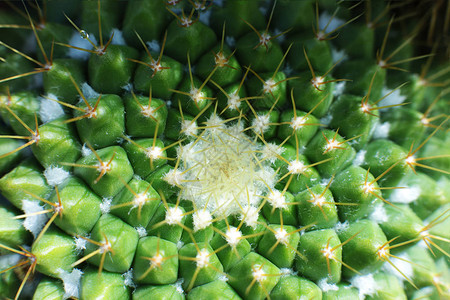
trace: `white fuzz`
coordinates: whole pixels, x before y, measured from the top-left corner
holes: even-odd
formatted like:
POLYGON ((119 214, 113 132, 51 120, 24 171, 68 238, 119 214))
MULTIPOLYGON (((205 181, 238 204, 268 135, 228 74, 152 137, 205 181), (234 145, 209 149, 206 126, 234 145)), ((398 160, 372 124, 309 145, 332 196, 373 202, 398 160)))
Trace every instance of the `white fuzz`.
MULTIPOLYGON (((88 36, 91 41, 95 44, 96 44, 96 40, 94 35, 93 34, 89 35, 90 34, 85 33, 81 35, 77 32, 74 32, 70 39, 68 44, 77 47, 82 48, 87 50, 91 50, 94 48, 86 38, 83 37, 88 36)), ((67 54, 70 58, 78 60, 86 60, 90 57, 91 53, 71 48, 67 48, 68 54, 67 54)))
POLYGON ((235 92, 230 95, 229 94, 228 101, 228 109, 232 110, 236 110, 240 107, 241 103, 240 98, 236 91, 235 92))
POLYGON ((146 44, 148 48, 151 52, 160 52, 160 45, 158 41, 157 40, 153 40, 151 41, 147 41, 146 44))
POLYGON ((110 211, 112 203, 112 198, 103 198, 102 203, 101 202, 100 207, 102 214, 106 214, 110 211))
POLYGON ((17 264, 22 258, 23 257, 19 254, 13 253, 9 254, 1 255, 0 258, 0 270, 4 270, 17 264))
POLYGON ((296 275, 296 271, 295 273, 294 270, 289 268, 280 268, 280 273, 282 277, 287 276, 296 275))
POLYGON ((227 45, 231 48, 235 48, 234 47, 236 43, 236 41, 234 37, 230 36, 226 36, 225 41, 227 45))
POLYGON ((85 144, 83 144, 81 151, 82 156, 85 157, 90 155, 91 153, 92 155, 92 150, 85 144))
POLYGON ((167 210, 165 219, 167 224, 170 225, 172 225, 177 224, 181 222, 183 217, 183 211, 178 207, 169 207, 169 209, 167 210))
POLYGON ((382 123, 377 123, 373 135, 373 139, 383 139, 388 138, 390 129, 390 123, 386 122, 382 123))
POLYGON ((197 211, 199 212, 194 213, 193 218, 194 231, 197 231, 205 228, 212 224, 212 217, 209 211, 203 210, 197 211))
POLYGON ((364 163, 365 157, 367 151, 365 150, 361 150, 359 151, 358 151, 355 158, 353 162, 353 165, 358 166, 362 165, 364 163))
MULTIPOLYGON (((378 106, 382 106, 395 105, 403 103, 406 99, 406 95, 401 95, 401 89, 399 89, 393 92, 392 91, 391 89, 387 89, 386 87, 383 87, 382 91, 382 95, 386 95, 391 92, 392 92, 391 94, 382 100, 378 103, 378 106)), ((381 112, 386 110, 390 108, 386 108, 384 109, 380 109, 381 112)))
POLYGON ((224 120, 215 114, 214 114, 205 122, 207 126, 211 127, 213 127, 209 130, 215 133, 217 133, 217 129, 225 127, 223 125, 224 120))
POLYGON ((267 143, 262 147, 260 157, 261 160, 268 160, 272 165, 276 160, 285 150, 284 148, 274 143, 267 143))
POLYGON ((87 240, 80 237, 74 237, 75 247, 79 252, 86 249, 87 241, 87 240))
POLYGON ((212 117, 207 122, 208 126, 201 134, 201 138, 196 142, 184 146, 179 154, 180 164, 185 169, 184 180, 180 180, 174 173, 167 173, 165 177, 166 181, 172 184, 176 181, 182 188, 182 198, 193 202, 195 206, 208 211, 216 216, 223 217, 231 215, 242 215, 246 213, 242 209, 247 206, 257 207, 262 199, 261 195, 266 194, 268 190, 274 187, 276 173, 269 165, 269 161, 259 161, 257 157, 260 147, 257 143, 252 142, 247 135, 242 132, 242 126, 234 125, 228 126, 224 124, 222 119, 218 117, 212 117))
POLYGON ((408 204, 418 199, 421 193, 421 190, 419 186, 407 186, 401 182, 400 181, 399 186, 403 187, 404 186, 406 188, 396 189, 392 192, 392 193, 389 198, 390 201, 396 203, 401 203, 408 204))
MULTIPOLYGON (((348 56, 344 49, 339 50, 333 47, 331 47, 331 52, 333 63, 337 63, 339 60, 340 62, 338 65, 344 61, 348 59, 348 56)), ((345 86, 345 82, 337 82, 335 86, 335 90, 333 91, 333 95, 341 95, 343 91, 343 89, 342 92, 337 91, 336 92, 336 87, 339 85, 345 86), (336 94, 337 92, 338 92, 338 94, 336 94)))
POLYGON ((388 221, 388 217, 385 209, 383 204, 378 204, 380 205, 376 205, 369 217, 369 219, 377 223, 382 223, 388 221))
POLYGON ((339 288, 336 284, 332 284, 328 283, 328 278, 321 278, 323 279, 319 280, 318 284, 319 288, 323 291, 322 292, 332 291, 336 291, 340 289, 339 288))
POLYGON ((288 243, 288 239, 289 235, 285 229, 279 228, 277 230, 276 228, 274 235, 278 242, 279 242, 284 245, 286 245, 288 243))
POLYGON ((172 169, 165 174, 163 179, 169 184, 172 186, 181 186, 184 179, 184 174, 179 170, 172 169))
POLYGON ((273 79, 270 79, 266 80, 263 84, 263 93, 268 93, 272 92, 275 87, 276 83, 273 79))
MULTIPOLYGON (((36 237, 37 237, 47 221, 47 217, 46 214, 40 214, 38 215, 33 215, 25 218, 23 225, 26 229, 32 233, 36 237)), ((22 209, 25 214, 31 214, 42 211, 45 209, 39 205, 37 201, 23 199, 22 202, 22 209)))
POLYGON ((305 119, 304 117, 293 117, 291 121, 291 125, 290 125, 294 130, 298 130, 300 128, 304 125, 306 120, 305 119))
POLYGON ((51 166, 44 170, 44 175, 46 179, 48 184, 52 186, 55 186, 60 184, 70 176, 69 172, 60 167, 57 167, 51 166))
POLYGON ((405 276, 411 279, 414 274, 413 270, 412 263, 408 263, 413 261, 413 258, 410 258, 406 253, 402 253, 397 256, 402 259, 400 259, 393 257, 390 258, 391 263, 401 271, 404 275, 401 274, 397 269, 393 267, 390 263, 386 262, 383 264, 383 268, 388 272, 394 275, 395 276, 402 282, 406 280, 405 276))
POLYGON ((59 276, 63 282, 65 294, 64 295, 64 299, 73 298, 78 299, 79 295, 81 280, 83 273, 81 270, 74 268, 71 273, 68 272, 61 269, 58 269, 60 272, 59 276))
POLYGON ((140 238, 147 236, 147 232, 145 228, 142 226, 137 227, 135 228, 140 238))
POLYGON ((59 100, 56 96, 52 94, 47 94, 47 98, 43 97, 39 97, 40 105, 40 109, 39 114, 43 123, 46 123, 52 121, 61 117, 65 115, 64 111, 61 105, 55 101, 50 100, 50 99, 59 100))
POLYGON ((328 33, 336 29, 345 23, 345 21, 340 19, 335 16, 332 19, 332 16, 328 14, 329 13, 325 11, 323 12, 322 12, 319 18, 319 27, 322 31, 327 25, 326 31, 324 32, 328 33))
POLYGON ((326 115, 320 119, 320 123, 325 125, 328 126, 331 122, 333 118, 334 117, 330 114, 328 114, 326 115))
POLYGON ((342 82, 337 82, 333 91, 333 96, 338 97, 343 94, 345 89, 346 83, 345 81, 340 81, 342 82))
POLYGON ((199 14, 199 18, 200 22, 201 22, 206 25, 208 26, 210 25, 210 21, 211 15, 212 10, 206 10, 208 11, 203 11, 203 12, 199 14))
POLYGON ((196 264, 198 268, 203 268, 209 265, 209 256, 210 255, 207 249, 202 249, 201 251, 197 253, 196 258, 196 264))
POLYGON ((225 234, 227 243, 232 247, 235 247, 239 242, 242 236, 242 233, 235 227, 230 227, 226 232, 225 234))
POLYGON ((256 227, 259 215, 259 212, 257 208, 252 206, 250 206, 246 208, 248 209, 244 209, 246 213, 245 212, 245 216, 240 217, 242 218, 246 218, 244 220, 245 224, 253 228, 255 228, 256 227))
POLYGON ((288 171, 292 174, 300 174, 304 172, 305 170, 305 166, 301 161, 295 160, 290 162, 289 161, 288 171))
POLYGON ((226 274, 222 274, 224 275, 220 275, 218 278, 218 280, 225 282, 227 282, 229 279, 226 274))
POLYGON ((346 221, 342 223, 340 222, 337 223, 334 228, 336 232, 337 232, 348 229, 349 225, 349 223, 350 222, 346 221))
POLYGON ((269 195, 268 193, 268 201, 271 205, 272 207, 277 208, 283 208, 283 209, 287 207, 286 200, 285 196, 281 192, 277 190, 273 190, 269 195))
POLYGON ((264 280, 266 276, 265 276, 266 274, 261 266, 253 266, 253 268, 252 275, 255 280, 260 283, 264 280))
POLYGON ((146 204, 146 203, 148 200, 147 194, 143 193, 140 193, 136 195, 133 201, 133 204, 132 208, 141 207, 146 204))
POLYGON ((359 295, 360 299, 364 299, 366 295, 374 295, 377 291, 377 284, 373 277, 373 274, 369 274, 367 275, 355 276, 351 278, 350 282, 353 286, 359 290, 359 295))
POLYGON ((198 134, 198 128, 197 123, 190 120, 183 120, 181 123, 181 130, 185 136, 197 136, 198 134))
POLYGON ((184 245, 184 241, 183 243, 180 239, 180 241, 178 241, 176 245, 178 250, 180 250, 184 245))
POLYGON ((126 43, 123 37, 122 31, 116 28, 113 28, 110 35, 114 34, 114 36, 111 42, 111 44, 118 45, 126 45, 126 43))
POLYGON ((86 99, 95 98, 97 98, 101 95, 95 91, 87 82, 86 82, 81 85, 81 90, 86 99))
POLYGON ((162 148, 155 146, 156 147, 151 147, 147 148, 145 152, 147 157, 153 160, 160 159, 162 156, 163 152, 162 148))
POLYGON ((133 270, 131 267, 131 269, 124 273, 122 276, 124 279, 124 285, 135 289, 136 285, 133 281, 133 270))
POLYGON ((182 287, 182 285, 184 281, 183 277, 182 279, 181 277, 177 282, 172 285, 176 288, 177 292, 181 294, 182 295, 184 295, 184 291, 182 287))
POLYGON ((255 117, 252 122, 252 126, 254 131, 259 134, 263 134, 265 132, 269 129, 269 125, 270 121, 269 119, 269 115, 259 115, 255 117))

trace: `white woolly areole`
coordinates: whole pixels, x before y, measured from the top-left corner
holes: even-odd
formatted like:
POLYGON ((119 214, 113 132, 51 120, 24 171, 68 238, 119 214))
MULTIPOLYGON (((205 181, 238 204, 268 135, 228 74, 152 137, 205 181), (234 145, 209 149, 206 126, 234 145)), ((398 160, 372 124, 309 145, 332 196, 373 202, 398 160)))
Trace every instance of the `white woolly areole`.
POLYGON ((336 284, 332 284, 328 283, 328 279, 326 278, 322 278, 318 283, 319 288, 324 292, 331 291, 335 291, 339 290, 339 288, 336 284))
POLYGON ((181 123, 181 131, 187 136, 197 136, 198 134, 198 127, 196 122, 195 121, 187 120, 183 120, 181 123))
POLYGON ((184 242, 182 242, 181 240, 177 242, 176 245, 178 250, 179 250, 184 246, 184 242))
POLYGON ((268 160, 272 165, 280 155, 283 153, 285 149, 274 143, 267 143, 262 147, 260 157, 261 160, 268 160))
POLYGON ((181 222, 183 217, 183 211, 178 207, 169 207, 169 208, 166 212, 165 220, 168 225, 172 225, 177 224, 181 222))
POLYGON ((250 206, 245 209, 245 215, 241 216, 241 219, 244 219, 245 224, 253 228, 255 228, 256 227, 259 215, 259 212, 257 207, 250 206))
POLYGON ((265 280, 266 274, 263 269, 263 267, 259 266, 253 266, 253 268, 252 275, 255 280, 260 283, 265 280))
POLYGON ((203 210, 197 211, 199 212, 194 213, 193 218, 194 231, 197 231, 205 228, 212 224, 212 217, 209 211, 203 210))
POLYGON ((390 129, 390 123, 386 122, 382 123, 377 123, 373 133, 373 139, 383 139, 388 138, 390 129))
POLYGON ((342 223, 340 222, 337 223, 334 228, 336 231, 337 232, 348 229, 349 225, 349 223, 350 222, 346 221, 342 223))
MULTIPOLYGON (((34 215, 26 217, 23 223, 23 225, 26 229, 32 233, 34 237, 37 237, 47 221, 47 217, 46 214, 40 214, 38 215, 34 215)), ((31 214, 42 211, 45 209, 39 205, 37 201, 28 200, 24 199, 22 202, 22 209, 25 214, 31 214)))
MULTIPOLYGON (((382 95, 386 95, 392 92, 391 94, 386 97, 378 103, 378 106, 384 106, 395 105, 403 103, 406 99, 406 95, 401 95, 401 89, 395 90, 393 93, 391 89, 387 89, 386 87, 383 87, 382 91, 382 95)), ((386 108, 384 109, 380 109, 381 112, 386 110, 390 108, 386 108)))
POLYGON ((298 160, 294 160, 294 161, 289 162, 288 171, 292 174, 300 174, 304 172, 305 170, 305 166, 302 162, 298 160))
POLYGON ((70 297, 78 299, 79 295, 81 280, 83 273, 82 271, 76 268, 74 268, 70 273, 61 269, 58 269, 59 273, 60 273, 59 276, 63 282, 64 289, 65 293, 64 295, 64 299, 70 298, 70 297))
POLYGON ((276 228, 274 235, 278 242, 279 241, 281 244, 286 245, 288 243, 288 239, 289 235, 286 230, 282 228, 278 228, 277 230, 276 228))
POLYGON ((233 48, 235 46, 236 42, 235 38, 231 36, 226 36, 225 41, 227 45, 231 48, 233 48))
POLYGON ((374 295, 377 291, 377 284, 373 276, 373 274, 369 274, 367 275, 355 276, 351 278, 350 282, 354 287, 358 289, 360 299, 364 299, 366 295, 374 295))
POLYGON ((365 150, 361 150, 356 153, 356 156, 353 162, 353 165, 358 166, 362 165, 364 163, 365 157, 367 151, 365 150))
POLYGON ((81 151, 82 156, 85 157, 90 155, 91 153, 92 155, 92 150, 85 144, 83 144, 81 151))
POLYGON ((232 110, 236 110, 240 107, 241 103, 240 98, 237 92, 238 91, 236 91, 229 95, 227 103, 228 107, 228 109, 232 110))
POLYGON ((406 188, 396 189, 392 192, 392 193, 389 198, 390 201, 396 203, 401 203, 408 204, 417 200, 421 193, 421 190, 419 186, 409 186, 403 185, 401 181, 398 185, 402 187, 404 186, 406 188))
POLYGON ((197 253, 196 258, 196 264, 198 268, 203 268, 209 265, 209 251, 206 249, 202 249, 201 251, 197 253))
POLYGON ((329 13, 325 11, 323 12, 322 12, 319 18, 319 27, 322 31, 327 25, 326 31, 324 32, 328 33, 336 29, 345 23, 345 21, 340 19, 335 16, 332 19, 332 16, 328 14, 329 13))
POLYGON ((85 250, 86 249, 87 241, 87 240, 80 237, 74 237, 74 239, 76 250, 81 251, 81 250, 85 250))
POLYGON ((388 221, 388 216, 383 204, 378 204, 380 205, 376 205, 369 217, 369 219, 377 223, 382 223, 388 221))
POLYGON ((410 262, 414 261, 414 258, 410 258, 406 253, 402 253, 398 255, 397 256, 402 259, 400 259, 393 257, 390 258, 391 263, 396 267, 395 269, 390 263, 386 262, 383 264, 383 268, 388 272, 394 275, 395 276, 402 282, 406 280, 405 276, 409 278, 412 278, 414 274, 412 265, 410 262), (398 268, 404 275, 401 274, 396 268, 398 268))
MULTIPOLYGON (((94 35, 93 34, 89 35, 83 31, 83 34, 77 33, 79 32, 74 32, 71 37, 68 44, 77 47, 88 50, 92 50, 94 48, 93 47, 89 41, 85 38, 83 37, 88 36, 91 41, 95 44, 96 44, 96 40, 94 35)), ((71 58, 78 60, 86 60, 90 57, 91 53, 71 48, 67 48, 67 55, 71 58)))
POLYGON ((163 178, 166 182, 172 186, 181 186, 182 183, 184 179, 184 175, 181 170, 172 169, 165 174, 163 178))
POLYGON ((39 97, 40 105, 40 109, 39 114, 41 119, 43 123, 46 123, 52 121, 61 117, 65 115, 64 111, 61 105, 55 101, 50 100, 50 99, 59 100, 56 96, 52 94, 48 94, 47 97, 39 97))
POLYGON ((261 145, 250 140, 248 136, 242 132, 242 126, 236 125, 227 125, 219 118, 212 117, 208 121, 208 128, 204 129, 196 143, 185 145, 179 153, 180 165, 184 169, 179 171, 184 173, 183 181, 169 173, 165 176, 167 182, 178 183, 181 187, 181 193, 182 199, 192 201, 195 207, 201 208, 218 217, 226 217, 230 215, 237 215, 242 216, 246 211, 245 206, 257 207, 262 199, 261 195, 265 195, 269 190, 274 188, 276 173, 270 166, 270 161, 258 161, 257 156, 261 145))
POLYGON ((101 204, 100 205, 100 209, 102 213, 102 214, 106 214, 110 211, 112 203, 112 198, 103 198, 103 200, 101 204))
POLYGON ((296 271, 295 273, 294 270, 290 268, 280 268, 280 273, 282 277, 294 275, 296 275, 296 271))
POLYGON ((46 179, 48 184, 52 186, 55 186, 60 184, 70 176, 70 173, 62 168, 54 166, 51 166, 44 170, 44 175, 46 179))
POLYGON ((235 247, 239 242, 242 236, 242 233, 235 227, 230 227, 226 232, 225 234, 227 243, 232 247, 235 247))
POLYGON ((111 44, 118 45, 126 45, 126 43, 123 37, 122 31, 116 28, 113 28, 111 32, 111 35, 114 34, 114 36, 111 42, 111 44))
POLYGON ((160 52, 160 46, 158 40, 154 40, 150 41, 147 41, 146 44, 148 48, 151 52, 160 52))
POLYGON ((268 194, 268 201, 271 205, 272 207, 277 208, 287 208, 286 199, 284 195, 284 194, 277 190, 273 190, 272 192, 268 194))
POLYGON ((86 99, 93 98, 97 98, 101 95, 95 91, 87 82, 84 83, 82 83, 81 88, 81 90, 86 99))
POLYGON ((184 291, 182 287, 182 285, 184 281, 183 277, 182 279, 181 277, 177 282, 172 285, 176 288, 177 292, 183 295, 184 295, 184 291))
POLYGON ((263 134, 265 132, 269 129, 269 124, 270 122, 269 117, 271 116, 267 115, 258 115, 254 118, 252 122, 252 126, 254 131, 259 134, 263 134))
POLYGON ((147 236, 147 232, 145 228, 142 226, 137 227, 135 228, 140 238, 147 236))
POLYGON ((0 270, 4 270, 17 264, 22 258, 23 257, 19 254, 13 253, 9 254, 1 255, 0 258, 0 270))
POLYGON ((131 269, 124 273, 122 276, 124 279, 124 285, 135 289, 136 285, 133 280, 133 270, 131 267, 131 269))

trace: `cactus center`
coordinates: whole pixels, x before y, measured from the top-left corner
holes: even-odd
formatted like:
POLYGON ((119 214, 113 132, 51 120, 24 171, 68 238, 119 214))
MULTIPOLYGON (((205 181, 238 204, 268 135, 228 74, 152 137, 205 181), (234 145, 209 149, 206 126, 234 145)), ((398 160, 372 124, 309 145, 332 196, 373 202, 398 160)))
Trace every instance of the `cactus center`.
POLYGON ((179 151, 180 163, 179 169, 184 173, 184 178, 181 182, 181 191, 183 199, 192 201, 196 209, 204 209, 211 214, 221 218, 231 215, 237 215, 241 216, 251 207, 255 208, 260 204, 262 195, 266 194, 268 190, 274 187, 275 172, 269 165, 270 161, 260 159, 259 151, 262 146, 243 133, 243 127, 237 124, 229 125, 215 115, 206 122, 208 126, 203 130, 196 141, 181 147, 179 151))

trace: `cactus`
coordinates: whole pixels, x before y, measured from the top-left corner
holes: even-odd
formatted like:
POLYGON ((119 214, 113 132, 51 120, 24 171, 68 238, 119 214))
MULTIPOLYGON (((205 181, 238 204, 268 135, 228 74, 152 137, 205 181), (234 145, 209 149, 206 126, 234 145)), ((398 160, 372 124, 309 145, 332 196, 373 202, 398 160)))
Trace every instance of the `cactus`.
POLYGON ((449 66, 443 43, 420 45, 424 38, 424 24, 429 24, 428 38, 432 43, 440 23, 448 31, 448 18, 440 19, 441 0, 420 21, 407 4, 376 1, 348 2, 306 1, 102 0, 1 3, 7 9, 0 11, 0 193, 0 298, 5 299, 402 299, 443 299, 449 297, 450 217, 450 177, 448 83, 449 66))

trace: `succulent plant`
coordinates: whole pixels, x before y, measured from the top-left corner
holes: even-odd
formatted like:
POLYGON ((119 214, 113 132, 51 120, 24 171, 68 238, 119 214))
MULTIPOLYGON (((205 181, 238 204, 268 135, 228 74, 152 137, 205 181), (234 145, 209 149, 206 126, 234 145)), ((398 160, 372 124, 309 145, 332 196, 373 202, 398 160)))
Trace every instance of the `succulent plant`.
POLYGON ((443 299, 450 296, 450 202, 449 69, 444 43, 436 42, 440 24, 448 32, 449 19, 440 19, 445 2, 436 0, 428 14, 416 15, 410 2, 295 1, 101 0, 93 1, 3 2, 0 14, 0 195, 0 298, 70 299, 443 299))

